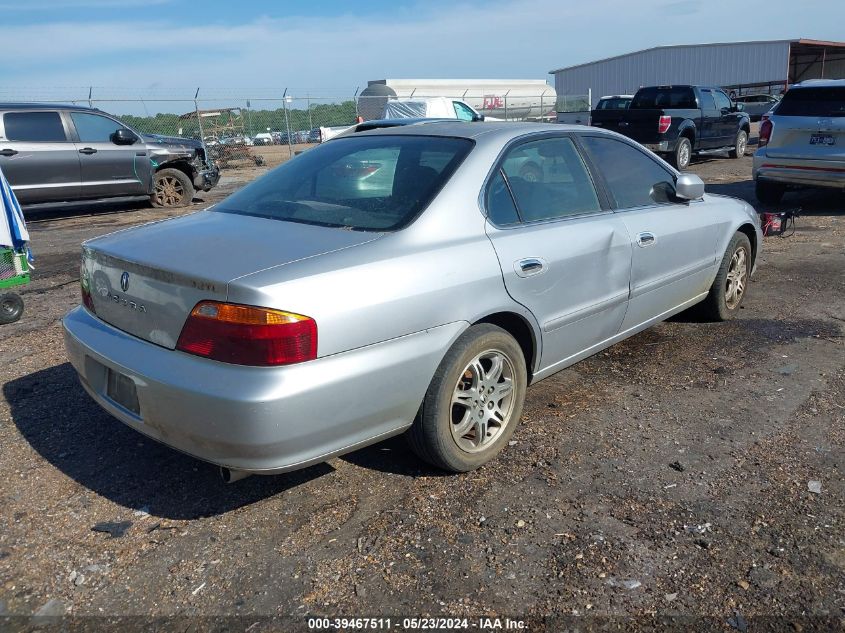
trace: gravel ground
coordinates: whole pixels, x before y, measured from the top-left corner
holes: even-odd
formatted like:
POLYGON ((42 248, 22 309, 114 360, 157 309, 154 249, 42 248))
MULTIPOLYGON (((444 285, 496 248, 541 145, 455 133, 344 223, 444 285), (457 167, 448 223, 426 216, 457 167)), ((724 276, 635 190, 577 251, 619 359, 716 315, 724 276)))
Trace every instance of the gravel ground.
MULTIPOLYGON (((226 621, 229 630, 305 630, 306 615, 357 616, 440 616, 468 617, 470 629, 485 630, 478 616, 526 618, 528 630, 562 630, 565 617, 584 616, 577 624, 624 628, 661 621, 691 629, 840 630, 845 616, 845 551, 843 465, 845 438, 845 229, 843 196, 789 194, 781 207, 804 209, 793 238, 769 238, 740 317, 727 324, 700 323, 682 316, 652 328, 530 388, 522 422, 501 458, 471 474, 443 475, 416 460, 400 437, 287 476, 249 478, 228 486, 220 482, 215 468, 157 444, 114 421, 87 397, 64 357, 59 318, 78 302, 79 242, 133 224, 174 215, 133 203, 33 213, 30 228, 39 264, 32 284, 24 292, 27 312, 22 322, 0 329, 0 469, 0 615, 67 614, 80 617, 75 624, 103 626, 108 622, 87 616, 135 616, 115 626, 153 628, 146 616, 240 616, 230 620, 168 620, 163 628, 200 631, 226 621)), ((714 192, 736 195, 755 204, 748 158, 703 158, 692 165, 714 192)), ((248 181, 257 170, 228 170, 219 187, 194 205, 198 209, 248 181)), ((27 630, 26 618, 0 619, 0 628, 27 630)))

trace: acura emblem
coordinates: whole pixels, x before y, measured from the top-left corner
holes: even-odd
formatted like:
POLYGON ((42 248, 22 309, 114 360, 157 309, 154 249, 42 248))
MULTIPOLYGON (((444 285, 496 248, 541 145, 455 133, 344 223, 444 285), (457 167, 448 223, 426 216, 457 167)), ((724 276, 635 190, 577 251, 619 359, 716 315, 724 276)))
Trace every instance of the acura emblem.
POLYGON ((120 278, 120 286, 123 292, 127 292, 129 285, 129 276, 128 272, 123 272, 120 278))

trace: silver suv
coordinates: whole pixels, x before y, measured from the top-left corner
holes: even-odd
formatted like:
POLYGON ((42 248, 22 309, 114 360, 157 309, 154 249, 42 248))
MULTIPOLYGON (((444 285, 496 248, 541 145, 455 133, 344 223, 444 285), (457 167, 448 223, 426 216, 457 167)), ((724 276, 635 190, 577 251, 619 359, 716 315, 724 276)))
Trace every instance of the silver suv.
POLYGON ((0 165, 21 204, 45 203, 132 196, 149 196, 152 204, 158 207, 179 207, 189 205, 196 190, 208 191, 218 183, 219 171, 207 158, 202 142, 192 139, 139 134, 115 118, 97 109, 75 106, 12 103, 0 105, 0 165))
POLYGON ((761 123, 759 135, 759 148, 753 157, 753 176, 756 183, 756 196, 763 203, 778 203, 789 187, 820 187, 845 190, 845 80, 810 80, 792 86, 768 118, 761 123))

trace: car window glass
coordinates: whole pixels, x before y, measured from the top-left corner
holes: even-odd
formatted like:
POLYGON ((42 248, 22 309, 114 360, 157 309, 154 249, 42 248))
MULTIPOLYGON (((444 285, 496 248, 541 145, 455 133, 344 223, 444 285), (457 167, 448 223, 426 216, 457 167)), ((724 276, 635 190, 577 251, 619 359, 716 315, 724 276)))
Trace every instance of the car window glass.
POLYGON ((594 162, 600 171, 615 202, 615 208, 622 209, 645 206, 668 202, 665 193, 665 182, 674 188, 674 176, 656 161, 643 152, 624 142, 608 137, 585 136, 582 139, 594 162))
POLYGON ((10 141, 49 142, 65 142, 67 138, 58 112, 10 112, 3 115, 6 139, 10 141))
POLYGON ((505 226, 519 223, 519 218, 517 210, 501 169, 500 168, 488 186, 486 200, 486 206, 488 218, 490 221, 499 226, 505 226))
POLYGON ((828 87, 809 87, 793 88, 787 91, 777 108, 776 114, 782 116, 845 117, 845 87, 834 86, 828 87))
POLYGON ((468 121, 472 121, 475 117, 474 112, 465 105, 459 102, 453 102, 454 107, 456 116, 459 120, 468 121))
POLYGON ((111 142, 112 135, 119 129, 123 129, 124 126, 107 117, 91 113, 77 112, 72 112, 71 116, 81 142, 89 142, 93 143, 102 142, 111 142))
POLYGON ((410 222, 425 208, 451 176, 474 145, 470 139, 403 135, 373 135, 335 139, 303 153, 231 195, 215 207, 215 211, 256 216, 287 221, 371 231, 389 231, 401 228, 410 222))
POLYGON ((717 109, 722 110, 731 108, 731 103, 729 98, 723 92, 719 91, 714 91, 713 93, 716 103, 717 109))
POLYGON ((701 108, 703 110, 711 110, 715 109, 715 105, 711 90, 704 90, 700 92, 701 108))
POLYGON ((694 92, 691 87, 679 86, 681 87, 649 87, 638 90, 630 106, 631 109, 693 109, 697 107, 694 92))
POLYGON ((522 219, 527 222, 563 217, 598 211, 601 209, 594 186, 584 163, 570 138, 548 138, 519 145, 507 152, 502 163, 502 168, 506 176, 522 219))

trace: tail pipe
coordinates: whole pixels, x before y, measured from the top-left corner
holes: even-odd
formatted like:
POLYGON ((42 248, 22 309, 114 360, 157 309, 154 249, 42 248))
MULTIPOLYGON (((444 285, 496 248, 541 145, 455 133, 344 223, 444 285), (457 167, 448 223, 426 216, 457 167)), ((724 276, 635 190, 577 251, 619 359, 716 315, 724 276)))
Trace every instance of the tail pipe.
POLYGON ((230 469, 225 467, 220 467, 220 476, 224 483, 230 484, 250 476, 252 473, 247 471, 230 469))

